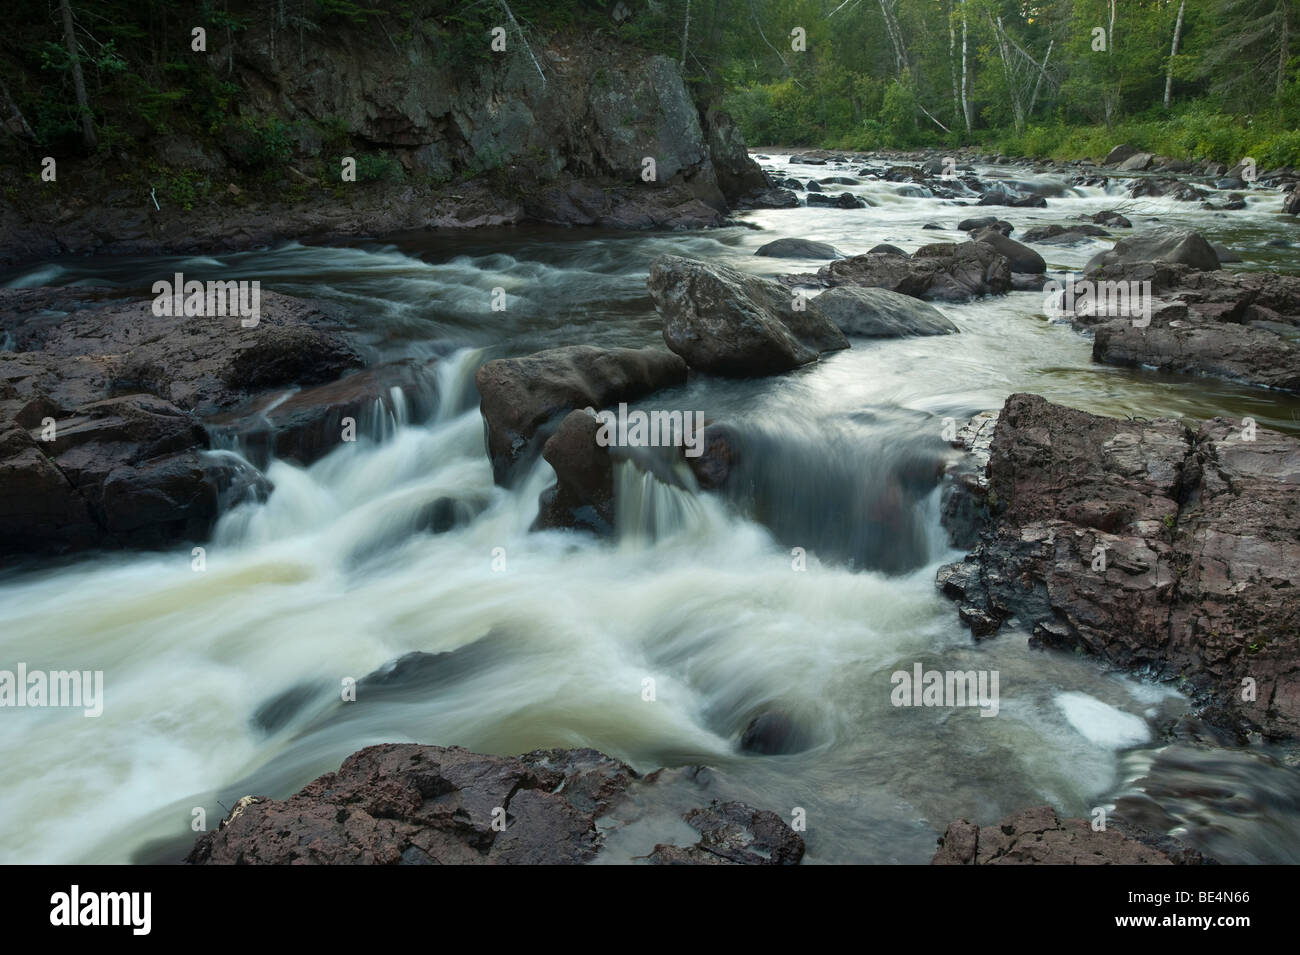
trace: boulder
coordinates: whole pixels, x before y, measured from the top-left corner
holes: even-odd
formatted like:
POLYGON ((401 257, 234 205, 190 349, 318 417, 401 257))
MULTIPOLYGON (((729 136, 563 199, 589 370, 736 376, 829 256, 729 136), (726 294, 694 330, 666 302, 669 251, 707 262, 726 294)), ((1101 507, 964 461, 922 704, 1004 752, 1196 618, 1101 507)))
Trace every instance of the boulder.
POLYGON ((786 258, 817 259, 830 259, 841 258, 842 254, 830 244, 810 240, 795 238, 785 238, 772 241, 760 247, 754 254, 760 256, 786 258))
POLYGON ((782 276, 781 283, 792 286, 812 284, 827 287, 854 285, 880 288, 931 301, 961 302, 984 294, 1003 294, 1011 289, 1011 272, 1009 260, 989 244, 981 242, 938 243, 921 247, 910 257, 886 253, 870 253, 836 261, 824 266, 814 275, 799 274, 782 276))
POLYGON ((1002 206, 1022 208, 1044 208, 1048 205, 1044 196, 1034 195, 1018 195, 999 189, 995 189, 984 194, 978 202, 979 206, 1002 206))
POLYGON ((1041 274, 1046 272, 1046 261, 1035 251, 1016 241, 1011 239, 995 228, 989 228, 975 234, 973 240, 990 245, 1008 260, 1012 273, 1041 274))
POLYGON ((826 290, 810 303, 849 337, 886 338, 956 333, 958 328, 936 308, 916 298, 875 287, 841 286, 826 290))
POLYGON ((556 420, 576 408, 602 408, 612 403, 630 401, 663 388, 685 382, 687 365, 677 356, 658 348, 599 348, 592 346, 570 346, 541 351, 527 356, 489 361, 474 376, 481 399, 480 409, 485 421, 487 448, 496 483, 504 486, 512 481, 520 467, 532 462, 556 420))
POLYGON ((580 528, 607 535, 613 531, 615 520, 613 466, 608 448, 600 446, 597 440, 600 424, 593 415, 584 410, 576 410, 569 413, 543 447, 542 456, 556 473, 556 484, 543 491, 539 500, 539 512, 533 530, 580 528))
POLYGON ((1117 167, 1119 171, 1142 171, 1146 170, 1152 166, 1156 157, 1151 153, 1135 152, 1127 158, 1120 162, 1117 167))
POLYGON ((869 204, 866 200, 846 192, 836 196, 810 192, 806 199, 808 206, 817 206, 847 209, 866 208, 869 204))
POLYGON ((1182 230, 1161 230, 1135 235, 1119 240, 1112 249, 1097 254, 1085 265, 1085 273, 1090 274, 1103 267, 1148 262, 1183 264, 1202 270, 1218 270, 1220 263, 1212 246, 1198 233, 1182 230))
POLYGON ((1296 184, 1298 185, 1288 194, 1284 197, 1282 209, 1286 213, 1296 215, 1300 215, 1300 184, 1296 184))
POLYGON ((664 319, 664 337, 668 347, 695 369, 721 375, 746 376, 779 373, 816 360, 821 353, 847 348, 849 344, 836 326, 814 309, 796 309, 792 294, 775 283, 720 265, 712 265, 675 256, 664 256, 651 264, 648 285, 656 307, 664 319))
POLYGON ((1103 161, 1103 165, 1108 166, 1117 165, 1131 158, 1139 152, 1136 148, 1128 145, 1118 145, 1111 150, 1103 161))
POLYGON ((1131 228, 1132 224, 1130 220, 1115 210, 1104 210, 1094 214, 1079 217, 1088 220, 1097 225, 1108 226, 1115 228, 1131 228))

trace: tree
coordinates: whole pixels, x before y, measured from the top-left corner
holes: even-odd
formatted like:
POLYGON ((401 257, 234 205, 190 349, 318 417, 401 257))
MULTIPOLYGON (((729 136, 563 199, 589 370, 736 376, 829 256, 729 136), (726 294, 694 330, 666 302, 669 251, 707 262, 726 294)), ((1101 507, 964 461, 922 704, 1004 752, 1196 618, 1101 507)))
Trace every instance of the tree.
POLYGON ((89 103, 81 64, 80 47, 76 37, 75 23, 69 0, 60 0, 60 7, 63 29, 63 33, 71 68, 83 143, 87 151, 94 151, 97 143, 92 112, 89 103))

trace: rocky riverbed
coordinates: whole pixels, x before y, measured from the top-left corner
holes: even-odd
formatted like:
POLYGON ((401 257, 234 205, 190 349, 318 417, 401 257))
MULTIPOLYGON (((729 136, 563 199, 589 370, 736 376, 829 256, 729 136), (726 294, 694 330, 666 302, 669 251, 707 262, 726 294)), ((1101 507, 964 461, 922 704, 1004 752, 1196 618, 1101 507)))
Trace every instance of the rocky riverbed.
MULTIPOLYGON (((1 747, 22 778, 49 780, 62 805, 79 806, 86 789, 57 771, 76 747, 100 741, 101 812, 43 822, 37 790, 15 786, 8 853, 112 861, 266 862, 612 862, 788 864, 807 861, 1170 862, 1294 860, 1299 719, 1295 398, 1300 281, 1284 271, 1300 233, 1283 210, 1289 171, 1229 183, 1231 170, 1160 170, 1126 155, 1105 167, 1032 168, 965 155, 952 177, 932 157, 764 154, 762 172, 696 117, 704 151, 676 185, 628 201, 681 210, 674 189, 713 171, 714 211, 667 219, 599 190, 616 211, 561 219, 636 230, 395 235, 388 241, 222 252, 301 229, 291 214, 237 237, 110 234, 94 259, 57 258, 8 271, 0 296, 0 519, 7 655, 105 668, 117 700, 93 730, 31 723, 1 747), (259 322, 155 314, 140 281, 176 271, 267 276, 259 322), (970 708, 897 706, 892 677, 916 667, 1001 674, 997 719, 970 708), (607 442, 594 412, 624 406, 699 426, 692 440, 607 442), (1081 307, 1073 280, 1150 289, 1150 305, 1115 314, 1081 307), (192 844, 195 806, 224 822, 192 844), (724 188, 723 153, 745 181, 724 188)), ((344 212, 332 235, 444 224, 426 205, 404 203, 401 221, 344 212)), ((43 256, 62 240, 43 232, 19 253, 43 256)))

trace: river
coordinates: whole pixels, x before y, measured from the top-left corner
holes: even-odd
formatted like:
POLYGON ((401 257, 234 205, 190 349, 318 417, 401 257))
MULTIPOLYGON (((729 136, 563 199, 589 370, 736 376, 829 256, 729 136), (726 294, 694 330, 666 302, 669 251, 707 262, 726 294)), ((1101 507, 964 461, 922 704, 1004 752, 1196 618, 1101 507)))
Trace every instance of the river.
MULTIPOLYGON (((1137 228, 1190 227, 1238 252, 1242 268, 1300 272, 1300 224, 1278 217, 1280 193, 1251 193, 1248 210, 1220 215, 1190 204, 1067 187, 1062 177, 980 166, 980 178, 1003 175, 1056 192, 1046 209, 980 209, 898 194, 902 186, 878 181, 825 188, 867 196, 875 207, 741 212, 735 226, 704 232, 622 233, 528 227, 449 234, 425 232, 329 246, 292 243, 230 255, 62 259, 0 276, 0 285, 107 285, 144 298, 155 277, 259 279, 264 288, 338 302, 377 359, 433 355, 437 410, 428 421, 394 420, 305 469, 272 461, 270 499, 225 513, 207 547, 205 571, 193 571, 191 551, 104 554, 7 570, 0 578, 0 666, 105 671, 105 707, 98 719, 65 710, 8 710, 0 721, 0 862, 170 862, 186 852, 195 806, 214 824, 245 793, 285 797, 365 744, 410 740, 508 754, 546 747, 593 746, 642 770, 707 763, 723 790, 785 815, 806 810, 807 862, 925 863, 953 818, 990 823, 1019 808, 1050 802, 1064 815, 1087 816, 1125 796, 1170 830, 1228 862, 1300 862, 1300 771, 1263 745, 1241 750, 1160 738, 1162 728, 1190 709, 1175 690, 1105 670, 1090 659, 1031 650, 1015 625, 977 645, 932 583, 937 566, 958 557, 941 530, 936 492, 904 502, 902 519, 875 520, 881 487, 911 458, 942 453, 941 422, 997 407, 1016 390, 1110 416, 1252 416, 1263 426, 1300 433, 1300 400, 1232 383, 1093 365, 1089 339, 1045 315, 1038 292, 940 306, 960 335, 863 342, 789 375, 744 381, 699 377, 636 405, 694 409, 743 431, 763 454, 748 464, 751 492, 726 498, 694 492, 620 465, 617 540, 528 530, 552 471, 542 461, 512 490, 493 486, 472 374, 484 360, 567 344, 661 345, 660 324, 644 285, 650 261, 665 252, 725 263, 763 275, 815 270, 821 263, 754 257, 757 246, 786 235, 828 242, 847 253, 965 238, 951 229, 960 218, 994 212, 1024 230, 1120 205, 1137 228), (996 719, 968 709, 891 706, 892 672, 924 668, 997 671, 1001 696, 996 719), (343 678, 360 679, 411 652, 450 653, 437 669, 348 704, 338 702, 343 678), (763 756, 741 751, 737 740, 756 714, 776 709, 804 734, 801 752, 763 756), (448 500, 457 524, 437 535, 416 529, 428 504, 448 500), (505 288, 507 309, 491 310, 492 289, 505 288), (794 570, 793 547, 807 550, 807 570, 794 570)), ((612 830, 605 861, 627 861, 673 834, 612 830)), ((1105 242, 1037 247, 1053 272, 1077 271, 1105 242)), ((852 167, 799 166, 799 178, 852 174, 852 167)), ((784 155, 771 155, 770 168, 789 175, 784 155)))

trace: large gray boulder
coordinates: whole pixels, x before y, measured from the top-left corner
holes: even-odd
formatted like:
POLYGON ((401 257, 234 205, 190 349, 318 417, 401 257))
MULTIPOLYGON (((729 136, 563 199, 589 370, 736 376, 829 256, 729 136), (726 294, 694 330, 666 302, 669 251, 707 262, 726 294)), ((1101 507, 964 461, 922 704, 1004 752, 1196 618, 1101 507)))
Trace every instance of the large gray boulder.
POLYGON ((832 245, 811 240, 796 238, 781 238, 765 244, 754 253, 758 256, 784 258, 819 259, 834 259, 842 257, 841 253, 832 245))
POLYGON ((1085 266, 1085 273, 1093 273, 1102 267, 1147 262, 1183 264, 1202 271, 1213 271, 1221 268, 1218 256, 1210 243, 1197 233, 1185 230, 1164 230, 1136 235, 1119 240, 1111 250, 1096 254, 1085 266))
POLYGON ((849 337, 884 338, 949 334, 958 332, 958 328, 936 308, 918 299, 879 288, 841 286, 825 291, 810 303, 849 337))
POLYGON ((848 348, 848 341, 835 325, 812 307, 796 308, 796 296, 778 284, 722 265, 708 264, 676 256, 664 256, 652 263, 648 284, 654 303, 664 319, 664 337, 668 347, 695 369, 721 375, 750 376, 780 373, 817 360, 821 353, 848 348))
POLYGON ((977 233, 974 237, 976 241, 987 243, 1008 259, 1012 272, 1030 274, 1041 274, 1046 272, 1046 264, 1042 256, 1032 249, 1008 237, 996 228, 987 228, 977 233))

